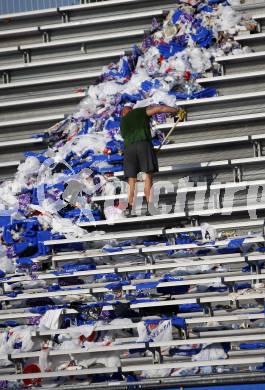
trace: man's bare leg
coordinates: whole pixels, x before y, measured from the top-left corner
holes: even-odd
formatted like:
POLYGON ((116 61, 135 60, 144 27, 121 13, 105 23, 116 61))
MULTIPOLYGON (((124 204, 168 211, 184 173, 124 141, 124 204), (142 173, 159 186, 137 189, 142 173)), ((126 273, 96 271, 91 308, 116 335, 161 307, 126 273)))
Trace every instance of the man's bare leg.
POLYGON ((137 178, 128 178, 128 205, 125 211, 125 215, 126 217, 130 217, 134 216, 134 213, 132 213, 133 203, 134 205, 135 192, 136 188, 137 178))
POLYGON ((152 191, 153 183, 153 173, 145 173, 145 177, 144 192, 147 203, 147 211, 146 215, 151 215, 149 210, 149 206, 152 201, 153 197, 152 191))
POLYGON ((129 178, 128 181, 129 188, 128 191, 128 204, 132 206, 134 202, 135 192, 137 179, 135 178, 129 178))

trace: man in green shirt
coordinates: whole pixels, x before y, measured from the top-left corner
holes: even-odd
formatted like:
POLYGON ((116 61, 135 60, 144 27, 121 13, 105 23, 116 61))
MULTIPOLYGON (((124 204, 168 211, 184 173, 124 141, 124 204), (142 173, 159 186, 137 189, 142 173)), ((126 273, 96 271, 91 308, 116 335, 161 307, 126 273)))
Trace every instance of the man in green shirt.
POLYGON ((122 111, 121 127, 121 134, 124 140, 125 147, 124 154, 124 175, 128 180, 129 187, 128 200, 128 206, 125 212, 125 216, 130 217, 134 216, 132 212, 135 194, 135 190, 137 178, 137 174, 144 171, 145 175, 144 192, 147 203, 147 216, 151 215, 148 206, 151 201, 151 193, 153 182, 153 173, 159 170, 157 157, 152 144, 152 137, 150 127, 150 117, 156 114, 165 113, 177 114, 179 109, 163 105, 161 105, 133 109, 129 106, 125 106, 122 111))

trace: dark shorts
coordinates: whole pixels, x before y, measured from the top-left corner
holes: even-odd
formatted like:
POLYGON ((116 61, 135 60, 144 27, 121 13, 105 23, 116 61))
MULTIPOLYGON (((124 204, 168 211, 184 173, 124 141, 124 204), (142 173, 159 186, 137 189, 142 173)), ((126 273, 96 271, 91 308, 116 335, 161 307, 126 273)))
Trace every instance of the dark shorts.
POLYGON ((158 172, 158 162, 157 158, 156 153, 152 145, 149 141, 139 141, 132 144, 125 148, 124 155, 124 176, 127 178, 136 178, 139 172, 150 173, 158 172))

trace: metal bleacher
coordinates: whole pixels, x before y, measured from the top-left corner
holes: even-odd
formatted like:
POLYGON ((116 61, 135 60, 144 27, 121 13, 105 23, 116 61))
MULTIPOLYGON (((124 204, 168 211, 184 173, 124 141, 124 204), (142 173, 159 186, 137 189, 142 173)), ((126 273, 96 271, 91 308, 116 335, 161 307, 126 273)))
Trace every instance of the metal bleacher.
MULTIPOLYGON (((176 307, 187 303, 201 305, 202 311, 180 313, 187 327, 174 333, 174 339, 168 342, 137 342, 137 323, 123 324, 94 324, 94 331, 130 331, 125 337, 118 337, 109 345, 94 344, 86 349, 77 348, 68 350, 49 349, 48 358, 64 355, 75 356, 115 352, 121 355, 120 367, 95 367, 70 371, 51 371, 32 374, 22 373, 21 364, 24 360, 38 361, 40 350, 0 355, 0 359, 9 359, 14 365, 0 371, 0 380, 19 380, 34 378, 86 377, 95 374, 145 372, 167 369, 240 366, 241 372, 220 375, 155 378, 141 381, 141 388, 149 389, 199 384, 211 384, 265 382, 265 375, 261 372, 249 373, 248 366, 265 364, 264 349, 243 351, 237 346, 242 342, 265 341, 265 325, 259 328, 255 321, 265 320, 264 308, 265 292, 256 286, 265 282, 265 272, 261 265, 265 260, 265 254, 256 250, 265 243, 264 230, 265 206, 264 198, 265 172, 264 162, 265 120, 265 3, 252 1, 239 8, 252 15, 259 23, 258 31, 253 34, 236 37, 237 41, 252 48, 254 53, 216 58, 222 75, 199 79, 200 85, 217 87, 218 96, 194 101, 179 101, 179 105, 187 110, 186 120, 178 126, 168 145, 163 146, 159 155, 160 171, 155 178, 155 186, 162 180, 170 181, 173 185, 160 196, 166 201, 169 212, 162 210, 158 198, 154 215, 112 221, 80 222, 79 226, 92 233, 81 238, 48 240, 43 243, 53 249, 51 254, 34 259, 40 270, 34 274, 36 280, 43 280, 50 285, 62 278, 85 279, 90 276, 115 273, 124 277, 129 282, 119 287, 120 299, 134 310, 144 310, 143 318, 149 318, 147 310, 157 308, 156 318, 160 313, 161 307, 176 307), (218 235, 218 240, 202 248, 223 248, 229 245, 232 230, 234 239, 244 236, 244 242, 234 254, 203 254, 195 257, 191 252, 200 249, 201 243, 166 244, 162 242, 148 246, 138 244, 109 253, 104 249, 113 239, 117 245, 124 239, 171 237, 179 233, 199 233, 203 222, 211 223, 218 235), (162 348, 230 342, 233 347, 225 359, 196 362, 187 357, 161 356, 162 348), (126 292, 133 292, 141 282, 144 291, 146 279, 129 280, 128 275, 140 271, 151 273, 151 282, 157 283, 156 287, 189 286, 191 291, 166 297, 158 294, 154 301, 131 303, 126 297, 126 292), (212 265, 212 270, 196 274, 190 273, 175 281, 160 281, 161 275, 184 265, 192 270, 196 266, 212 265), (101 258, 102 262, 96 269, 66 273, 55 272, 68 261, 81 263, 91 259, 101 258), (197 292, 191 288, 216 283, 229 288, 223 292, 197 292), (151 352, 148 357, 129 357, 123 352, 144 349, 151 352), (233 285, 240 282, 248 282, 251 286, 247 294, 240 294, 233 285), (83 250, 69 251, 67 245, 75 243, 84 244, 83 250), (195 185, 177 185, 182 177, 190 178, 195 185), (191 256, 170 256, 169 252, 178 253, 189 249, 191 256), (210 330, 212 322, 228 327, 220 330, 210 330), (235 323, 239 328, 231 328, 230 323, 235 323), (181 198, 174 208, 176 196, 181 198), (208 207, 203 203, 206 195, 208 207), (242 267, 250 267, 243 273, 242 267), (195 331, 199 324, 201 331, 195 331), (223 271, 216 270, 222 265, 223 271)), ((146 35, 153 17, 162 18, 165 12, 175 7, 176 0, 107 0, 100 2, 0 16, 0 178, 12 177, 26 150, 41 150, 46 147, 43 137, 33 137, 71 114, 86 92, 74 92, 95 82, 103 66, 117 60, 146 35)), ((26 302, 32 298, 63 298, 67 306, 70 295, 81 296, 92 303, 96 297, 103 301, 104 294, 111 291, 106 282, 74 283, 71 288, 47 292, 46 288, 29 288, 21 294, 7 296, 9 282, 31 282, 32 276, 21 272, 9 276, 8 281, 0 280, 1 302, 0 320, 19 320, 21 324, 27 324, 28 319, 38 319, 41 315, 31 312, 26 302)), ((76 332, 72 327, 68 329, 32 330, 31 336, 49 340, 56 334, 70 334, 76 332)), ((98 204, 126 199, 125 187, 120 194, 112 195, 94 195, 92 201, 98 204)), ((129 389, 125 381, 94 384, 90 389, 129 389)), ((116 304, 114 300, 103 305, 104 309, 112 311, 116 304)), ((166 133, 171 129, 172 123, 167 123, 158 127, 166 133)), ((77 313, 74 308, 66 307, 63 314, 77 313)), ((143 194, 140 189, 138 196, 141 211, 143 194)), ((65 383, 61 388, 69 389, 78 386, 65 383)), ((124 172, 115 172, 115 177, 122 178, 124 172)), ((88 388, 88 383, 78 384, 79 388, 88 388)))

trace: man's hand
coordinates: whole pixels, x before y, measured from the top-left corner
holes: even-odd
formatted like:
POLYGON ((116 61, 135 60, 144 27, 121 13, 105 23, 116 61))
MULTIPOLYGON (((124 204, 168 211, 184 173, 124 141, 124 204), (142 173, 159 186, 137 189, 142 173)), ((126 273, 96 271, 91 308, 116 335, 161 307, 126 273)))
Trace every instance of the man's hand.
POLYGON ((179 107, 177 114, 179 121, 181 121, 181 122, 185 120, 186 116, 186 111, 184 109, 180 108, 179 107))

